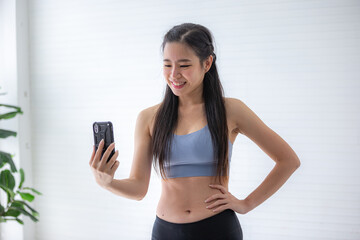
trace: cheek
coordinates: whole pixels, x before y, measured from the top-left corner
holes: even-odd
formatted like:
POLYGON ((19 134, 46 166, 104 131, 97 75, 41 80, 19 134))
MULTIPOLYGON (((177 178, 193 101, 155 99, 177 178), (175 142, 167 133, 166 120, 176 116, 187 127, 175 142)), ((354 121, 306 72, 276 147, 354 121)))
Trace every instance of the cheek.
POLYGON ((188 72, 186 76, 187 79, 192 79, 190 80, 194 82, 198 81, 199 77, 199 73, 195 71, 190 71, 192 72, 188 72))
POLYGON ((171 74, 171 70, 169 69, 165 69, 164 67, 163 72, 163 74, 166 75, 166 76, 171 74))
POLYGON ((182 74, 182 75, 188 77, 186 78, 190 78, 194 77, 194 71, 188 70, 186 72, 185 70, 182 74))

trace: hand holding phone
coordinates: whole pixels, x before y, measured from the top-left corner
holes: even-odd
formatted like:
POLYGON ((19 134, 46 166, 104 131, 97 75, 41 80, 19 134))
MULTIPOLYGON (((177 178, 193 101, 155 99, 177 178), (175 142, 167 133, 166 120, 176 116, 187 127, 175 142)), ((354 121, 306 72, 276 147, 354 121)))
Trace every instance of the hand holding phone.
MULTIPOLYGON (((105 144, 103 149, 101 153, 101 158, 102 158, 106 150, 110 145, 110 144, 114 143, 113 125, 112 122, 108 121, 106 122, 94 122, 93 125, 93 132, 95 148, 95 151, 97 151, 99 146, 100 141, 103 139, 105 144)), ((113 149, 110 154, 109 158, 106 161, 108 162, 114 154, 115 150, 113 149)))
POLYGON ((89 164, 92 170, 95 177, 96 181, 100 186, 105 187, 109 186, 113 180, 115 172, 119 165, 119 161, 115 161, 118 155, 118 151, 114 150, 115 146, 113 134, 113 128, 111 122, 96 122, 93 124, 94 142, 93 151, 90 160, 89 164))

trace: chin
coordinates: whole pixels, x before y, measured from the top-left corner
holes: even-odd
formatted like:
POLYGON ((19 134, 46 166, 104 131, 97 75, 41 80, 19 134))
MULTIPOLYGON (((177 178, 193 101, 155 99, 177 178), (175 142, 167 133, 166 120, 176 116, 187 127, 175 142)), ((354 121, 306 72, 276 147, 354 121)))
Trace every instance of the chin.
POLYGON ((172 89, 171 89, 173 94, 177 96, 181 96, 182 95, 178 93, 172 89))

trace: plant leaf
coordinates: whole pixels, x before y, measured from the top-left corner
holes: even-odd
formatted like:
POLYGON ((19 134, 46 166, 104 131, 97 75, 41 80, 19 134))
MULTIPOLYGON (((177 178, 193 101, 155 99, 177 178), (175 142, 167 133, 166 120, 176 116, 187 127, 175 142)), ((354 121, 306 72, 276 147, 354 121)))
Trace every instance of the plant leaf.
POLYGON ((17 218, 15 220, 21 224, 24 225, 24 222, 21 220, 17 218))
POLYGON ((23 169, 21 167, 20 170, 20 174, 21 180, 18 188, 21 189, 22 187, 22 185, 25 179, 25 174, 23 169))
POLYGON ((18 217, 21 213, 20 211, 15 209, 9 208, 4 214, 3 216, 7 216, 18 217))
POLYGON ((0 216, 2 216, 2 215, 5 210, 5 209, 0 203, 0 216))
POLYGON ((0 151, 0 168, 1 168, 7 163, 9 164, 12 172, 17 172, 16 166, 15 165, 10 154, 5 152, 0 151))
POLYGON ((15 179, 11 173, 8 169, 4 170, 0 173, 0 183, 4 185, 13 191, 15 186, 15 179))
POLYGON ((15 195, 15 194, 12 190, 8 188, 4 185, 0 183, 0 188, 2 188, 7 194, 8 198, 8 202, 10 202, 14 199, 15 195))
POLYGON ((9 207, 9 209, 12 209, 17 210, 24 214, 24 215, 29 216, 32 220, 37 222, 38 220, 38 219, 24 209, 17 207, 9 207))
POLYGON ((9 206, 14 207, 18 207, 24 209, 25 209, 24 206, 24 204, 22 202, 15 200, 11 203, 11 205, 9 206))
POLYGON ((23 193, 18 191, 18 192, 23 200, 25 200, 31 202, 33 201, 35 197, 31 194, 29 193, 23 193))
POLYGON ((34 216, 38 216, 39 214, 36 210, 31 207, 30 205, 23 201, 16 200, 12 203, 14 204, 15 203, 26 205, 31 211, 34 216))
POLYGON ((1 114, 0 116, 0 120, 4 119, 8 119, 13 118, 20 112, 8 112, 4 114, 1 114))
POLYGON ((17 110, 17 111, 22 113, 21 108, 17 106, 6 104, 0 104, 0 106, 11 108, 13 108, 17 110))
POLYGON ((15 137, 17 136, 17 132, 7 130, 3 129, 0 129, 0 138, 6 138, 10 136, 14 136, 15 137))
POLYGON ((42 195, 42 193, 38 191, 33 188, 28 187, 24 187, 21 189, 27 189, 31 190, 35 193, 39 195, 42 195))
POLYGON ((10 108, 13 108, 17 111, 13 112, 10 112, 0 115, 0 120, 3 119, 7 119, 12 118, 16 116, 16 114, 23 114, 23 113, 20 107, 15 106, 6 104, 0 104, 0 106, 2 106, 10 108))

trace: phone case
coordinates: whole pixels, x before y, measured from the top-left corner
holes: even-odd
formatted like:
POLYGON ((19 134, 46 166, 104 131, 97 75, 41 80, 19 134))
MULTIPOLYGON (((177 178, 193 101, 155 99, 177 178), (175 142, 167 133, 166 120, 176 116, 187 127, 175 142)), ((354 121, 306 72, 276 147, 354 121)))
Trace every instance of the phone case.
MULTIPOLYGON (((103 155, 110 144, 114 142, 113 126, 112 122, 108 121, 106 122, 94 122, 93 125, 93 130, 95 149, 95 153, 97 150, 100 142, 103 138, 105 143, 101 154, 101 158, 100 161, 102 159, 103 155)), ((107 160, 107 162, 110 160, 115 153, 115 147, 111 152, 107 160)))

